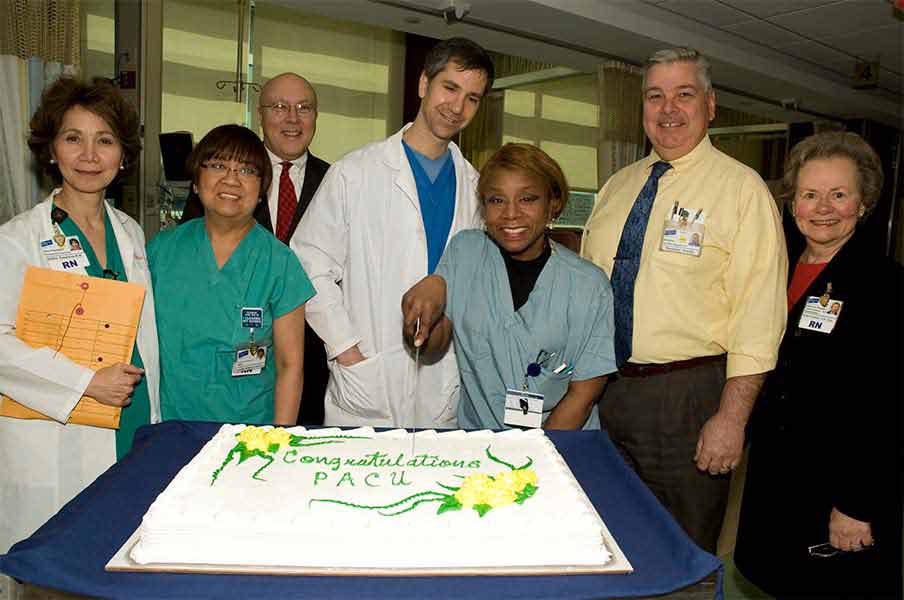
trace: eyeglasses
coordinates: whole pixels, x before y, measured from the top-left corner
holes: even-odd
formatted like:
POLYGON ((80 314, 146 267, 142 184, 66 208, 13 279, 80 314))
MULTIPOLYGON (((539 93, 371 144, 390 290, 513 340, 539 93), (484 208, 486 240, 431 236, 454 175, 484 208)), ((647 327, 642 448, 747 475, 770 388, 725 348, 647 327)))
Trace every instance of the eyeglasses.
POLYGON ((302 102, 291 104, 281 101, 270 104, 263 104, 259 107, 269 110, 273 116, 281 119, 287 117, 291 109, 294 108, 298 115, 302 117, 306 117, 310 116, 316 112, 316 107, 310 103, 302 102))
POLYGON ((231 167, 225 163, 220 161, 209 161, 200 165, 221 177, 225 177, 227 173, 234 172, 240 179, 248 179, 260 177, 260 171, 256 167, 249 165, 243 165, 237 168, 231 167))
MULTIPOLYGON (((834 547, 829 543, 823 543, 815 545, 808 546, 808 553, 810 556, 822 558, 830 558, 844 552, 847 552, 834 547)), ((867 546, 857 546, 857 550, 852 550, 857 552, 869 550, 875 546, 874 544, 867 546)))

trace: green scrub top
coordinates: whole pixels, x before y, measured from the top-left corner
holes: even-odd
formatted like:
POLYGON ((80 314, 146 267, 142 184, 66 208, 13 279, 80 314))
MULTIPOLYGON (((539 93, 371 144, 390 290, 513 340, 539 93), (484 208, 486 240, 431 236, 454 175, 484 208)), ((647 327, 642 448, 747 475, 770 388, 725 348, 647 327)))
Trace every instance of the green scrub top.
POLYGON ((198 420, 239 423, 272 423, 274 415, 275 360, 272 338, 273 321, 303 304, 314 295, 315 290, 294 253, 260 225, 255 224, 222 267, 218 269, 203 219, 194 219, 173 229, 161 232, 148 244, 148 255, 155 295, 161 369, 160 395, 162 419, 198 420), (254 341, 261 346, 268 346, 265 366, 260 374, 235 377, 231 373, 237 350, 249 345, 251 331, 242 324, 240 311, 244 307, 263 309, 263 326, 254 330, 254 341))
MULTIPOLYGON (((105 209, 104 213, 106 257, 107 265, 105 271, 88 239, 72 219, 68 218, 58 225, 65 236, 77 236, 90 264, 85 270, 89 276, 127 281, 125 269, 109 216, 105 209)), ((147 377, 142 377, 139 383, 134 389, 131 402, 128 406, 122 407, 119 427, 116 431, 116 451, 117 459, 122 458, 131 448, 135 432, 139 427, 150 423, 150 401, 147 386, 147 377)), ((144 366, 136 342, 132 352, 131 364, 143 370, 144 366)))
MULTIPOLYGON (((506 267, 498 246, 482 230, 464 230, 452 238, 435 273, 447 281, 446 314, 452 322, 455 350, 462 384, 457 422, 461 428, 505 428, 504 413, 506 387, 521 389, 528 365, 537 359, 538 352, 556 353, 551 363, 542 365, 540 375, 527 378, 528 390, 544 394, 543 422, 564 396, 572 380, 583 381, 616 371, 614 356, 612 294, 608 279, 602 270, 560 245, 553 245, 553 252, 544 266, 526 303, 515 312, 506 267), (564 365, 559 373, 554 372, 559 365, 564 365)), ((583 429, 600 429, 598 414, 594 407, 583 429)))

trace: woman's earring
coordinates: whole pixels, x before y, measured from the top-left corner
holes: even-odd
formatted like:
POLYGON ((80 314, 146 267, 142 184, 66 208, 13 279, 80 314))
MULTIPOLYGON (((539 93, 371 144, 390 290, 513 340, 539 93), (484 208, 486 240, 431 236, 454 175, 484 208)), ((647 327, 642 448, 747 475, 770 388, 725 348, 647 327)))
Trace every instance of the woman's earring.
POLYGON ((124 171, 125 169, 124 163, 121 163, 120 167, 119 168, 120 171, 124 171))
POLYGON ((49 161, 51 165, 56 164, 56 160, 53 158, 51 158, 50 161, 49 161))

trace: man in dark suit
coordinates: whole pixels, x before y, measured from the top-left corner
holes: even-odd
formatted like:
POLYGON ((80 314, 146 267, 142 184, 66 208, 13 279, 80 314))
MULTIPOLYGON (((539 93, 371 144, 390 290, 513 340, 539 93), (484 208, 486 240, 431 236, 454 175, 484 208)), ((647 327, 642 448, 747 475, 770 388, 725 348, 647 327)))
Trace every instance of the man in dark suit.
MULTIPOLYGON (((265 145, 273 167, 273 183, 268 191, 267 202, 258 204, 254 214, 256 220, 286 244, 290 239, 330 165, 311 154, 308 148, 316 132, 316 122, 318 114, 316 92, 307 80, 294 73, 284 73, 270 79, 262 88, 258 107, 265 145)), ((298 424, 321 424, 323 420, 323 402, 328 376, 323 342, 306 323, 305 332, 305 353, 304 386, 298 424)), ((193 193, 187 201, 180 223, 203 215, 203 209, 198 198, 193 193)))

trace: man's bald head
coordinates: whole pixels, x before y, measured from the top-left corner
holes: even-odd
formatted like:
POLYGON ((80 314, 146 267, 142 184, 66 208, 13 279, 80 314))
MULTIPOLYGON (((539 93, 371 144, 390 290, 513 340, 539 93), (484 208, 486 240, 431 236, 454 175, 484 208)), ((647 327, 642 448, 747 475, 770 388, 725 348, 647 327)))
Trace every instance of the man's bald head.
POLYGON ((283 160, 291 161, 297 159, 307 151, 316 131, 317 107, 317 97, 313 86, 304 78, 297 74, 288 72, 278 75, 268 80, 261 89, 258 108, 267 148, 283 160))

